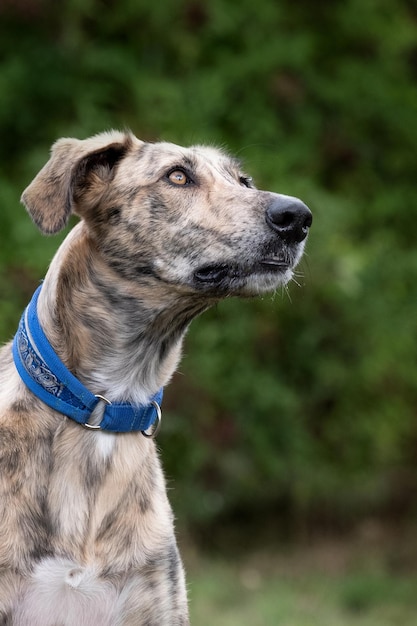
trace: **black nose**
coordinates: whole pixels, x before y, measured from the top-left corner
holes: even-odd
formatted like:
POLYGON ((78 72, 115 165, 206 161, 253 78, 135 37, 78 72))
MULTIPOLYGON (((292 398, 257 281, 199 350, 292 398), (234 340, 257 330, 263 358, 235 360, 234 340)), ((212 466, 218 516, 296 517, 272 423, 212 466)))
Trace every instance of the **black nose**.
POLYGON ((271 228, 277 232, 286 243, 299 243, 305 239, 312 222, 312 216, 311 212, 305 204, 300 200, 296 198, 277 194, 269 205, 266 210, 266 221, 271 228))

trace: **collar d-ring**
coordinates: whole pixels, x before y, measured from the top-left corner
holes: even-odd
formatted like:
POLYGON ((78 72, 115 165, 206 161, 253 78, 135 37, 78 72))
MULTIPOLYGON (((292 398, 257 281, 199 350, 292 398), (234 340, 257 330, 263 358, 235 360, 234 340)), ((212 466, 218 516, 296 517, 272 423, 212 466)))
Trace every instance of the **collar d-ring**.
MULTIPOLYGON (((102 430, 100 425, 94 425, 87 423, 89 422, 84 422, 86 423, 80 424, 85 428, 91 430, 102 430)), ((103 401, 105 404, 109 405, 113 404, 107 398, 100 394, 94 394, 96 398, 100 401, 103 401)))
POLYGON ((152 439, 156 437, 159 431, 161 426, 162 414, 160 406, 155 400, 152 400, 151 403, 154 407, 156 412, 156 418, 150 429, 140 431, 144 437, 152 439))

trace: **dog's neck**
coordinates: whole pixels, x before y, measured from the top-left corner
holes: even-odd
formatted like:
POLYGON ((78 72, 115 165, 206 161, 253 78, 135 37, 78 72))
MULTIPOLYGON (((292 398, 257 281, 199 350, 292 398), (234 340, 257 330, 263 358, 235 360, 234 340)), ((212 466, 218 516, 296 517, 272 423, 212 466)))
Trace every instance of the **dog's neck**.
POLYGON ((64 363, 93 393, 102 395, 114 402, 144 403, 160 388, 166 385, 176 368, 180 359, 182 342, 191 319, 212 304, 192 295, 182 294, 162 284, 152 284, 152 278, 145 278, 134 285, 124 280, 107 266, 83 225, 79 224, 75 227, 62 245, 51 264, 40 295, 38 310, 40 322, 52 345, 64 363))

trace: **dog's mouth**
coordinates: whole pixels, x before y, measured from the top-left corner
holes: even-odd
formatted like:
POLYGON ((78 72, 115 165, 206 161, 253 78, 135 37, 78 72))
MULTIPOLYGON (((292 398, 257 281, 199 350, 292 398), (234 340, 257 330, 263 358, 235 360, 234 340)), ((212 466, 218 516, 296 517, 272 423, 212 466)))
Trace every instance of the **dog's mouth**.
POLYGON ((254 275, 272 274, 283 275, 292 268, 292 263, 285 259, 283 255, 271 256, 263 258, 249 266, 235 264, 221 263, 215 263, 206 265, 199 268, 195 271, 193 276, 196 284, 207 287, 226 286, 232 281, 240 279, 244 279, 254 275))
POLYGON ((194 278, 197 283, 208 284, 215 284, 221 282, 229 276, 230 267, 225 264, 210 264, 200 268, 194 272, 194 278))
POLYGON ((291 268, 292 265, 281 256, 273 257, 272 256, 267 258, 263 259, 259 262, 260 266, 266 271, 277 272, 284 272, 291 268))

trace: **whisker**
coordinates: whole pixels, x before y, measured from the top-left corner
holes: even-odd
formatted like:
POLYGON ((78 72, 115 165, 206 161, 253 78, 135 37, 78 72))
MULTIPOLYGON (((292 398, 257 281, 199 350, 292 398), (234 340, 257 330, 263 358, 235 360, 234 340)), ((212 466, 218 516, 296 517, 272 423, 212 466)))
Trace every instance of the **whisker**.
POLYGON ((292 305, 292 299, 290 293, 289 288, 287 284, 283 285, 283 298, 284 296, 284 292, 288 298, 289 301, 292 305))

